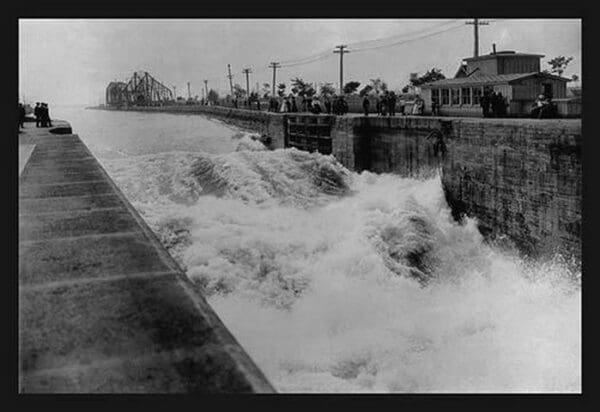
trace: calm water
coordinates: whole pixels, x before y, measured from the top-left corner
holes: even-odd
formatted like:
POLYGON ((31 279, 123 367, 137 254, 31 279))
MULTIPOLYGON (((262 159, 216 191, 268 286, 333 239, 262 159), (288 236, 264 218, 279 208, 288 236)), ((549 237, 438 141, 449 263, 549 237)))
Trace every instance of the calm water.
POLYGON ((572 273, 561 259, 531 262, 483 243, 472 219, 461 225, 453 222, 438 179, 416 180, 390 175, 358 174, 348 171, 329 157, 292 150, 267 151, 235 128, 198 116, 97 111, 56 107, 53 116, 69 121, 192 279, 202 285, 211 305, 280 392, 581 392, 581 308, 580 273, 572 273))

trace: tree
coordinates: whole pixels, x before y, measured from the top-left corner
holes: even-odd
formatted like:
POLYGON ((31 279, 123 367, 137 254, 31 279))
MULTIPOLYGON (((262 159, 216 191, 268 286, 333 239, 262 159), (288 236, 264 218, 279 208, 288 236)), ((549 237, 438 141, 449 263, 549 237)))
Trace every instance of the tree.
POLYGON ((343 90, 344 94, 352 94, 356 92, 361 83, 356 81, 350 81, 343 86, 343 90))
POLYGON ((365 85, 361 90, 359 93, 360 96, 363 97, 367 95, 373 90, 373 86, 369 85, 365 85))
POLYGON ((423 84, 439 80, 446 79, 445 75, 442 73, 441 69, 436 68, 432 68, 423 75, 412 79, 411 78, 410 82, 412 86, 419 86, 423 84))
POLYGON ((388 90, 388 85, 379 78, 375 79, 370 79, 372 89, 376 94, 380 94, 388 90))
POLYGON ((300 96, 309 98, 316 94, 316 91, 311 83, 306 82, 300 78, 296 77, 297 78, 291 80, 293 87, 292 91, 300 96))
POLYGON ((236 84, 235 83, 233 92, 235 97, 239 99, 241 99, 246 95, 246 91, 243 87, 238 84, 236 84))
POLYGON ((571 78, 571 81, 576 82, 579 80, 579 76, 577 74, 573 74, 571 78))
POLYGON ((210 89, 208 93, 207 100, 213 102, 217 102, 219 98, 219 97, 218 93, 213 89, 210 89))
POLYGON ((285 91, 286 87, 285 83, 280 83, 279 85, 278 83, 277 90, 278 88, 277 94, 281 97, 285 96, 285 91))
POLYGON ((265 98, 265 99, 269 97, 271 93, 271 87, 269 83, 263 83, 262 94, 263 94, 263 98, 265 98))
POLYGON ((401 91, 403 92, 401 93, 408 93, 410 89, 409 85, 407 85, 403 87, 401 91))
POLYGON ((551 66, 551 73, 555 73, 559 76, 562 76, 562 74, 565 70, 568 65, 573 59, 573 57, 558 56, 546 62, 551 66))
POLYGON ((335 93, 335 89, 332 83, 322 83, 320 86, 320 96, 325 96, 330 97, 334 95, 335 93))

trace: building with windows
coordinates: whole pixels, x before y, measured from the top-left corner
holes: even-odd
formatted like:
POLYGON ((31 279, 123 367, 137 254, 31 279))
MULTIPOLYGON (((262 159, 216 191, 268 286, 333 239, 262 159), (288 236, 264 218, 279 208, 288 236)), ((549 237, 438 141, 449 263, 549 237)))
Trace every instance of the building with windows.
POLYGON ((538 54, 517 53, 513 51, 495 52, 477 57, 465 58, 454 78, 444 79, 421 85, 421 96, 425 101, 425 113, 430 114, 433 101, 437 102, 440 114, 450 116, 459 116, 482 117, 482 109, 480 105, 481 98, 486 90, 501 93, 508 103, 508 115, 512 117, 528 116, 535 100, 541 94, 551 97, 553 101, 557 103, 561 113, 561 106, 565 106, 564 112, 568 103, 566 85, 569 79, 540 71, 540 59, 545 56, 538 54))

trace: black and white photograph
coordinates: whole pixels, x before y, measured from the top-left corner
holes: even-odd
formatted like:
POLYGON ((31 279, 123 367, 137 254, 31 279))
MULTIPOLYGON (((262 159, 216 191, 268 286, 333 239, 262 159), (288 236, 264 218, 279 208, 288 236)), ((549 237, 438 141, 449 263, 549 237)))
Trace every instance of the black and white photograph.
POLYGON ((18 18, 18 121, 14 128, 18 144, 18 394, 32 394, 582 394, 582 88, 582 18, 465 16, 456 17, 312 18, 55 18, 18 18))

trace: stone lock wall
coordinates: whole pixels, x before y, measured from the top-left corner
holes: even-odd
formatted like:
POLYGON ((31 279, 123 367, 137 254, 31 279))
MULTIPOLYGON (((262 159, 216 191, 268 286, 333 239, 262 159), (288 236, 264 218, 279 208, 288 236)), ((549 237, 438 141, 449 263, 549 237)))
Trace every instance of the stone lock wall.
POLYGON ((418 117, 359 117, 338 119, 331 138, 335 157, 348 168, 358 171, 367 170, 379 173, 393 173, 408 177, 425 177, 440 172, 445 195, 456 219, 460 219, 464 215, 477 218, 481 232, 490 237, 506 234, 520 250, 531 255, 560 253, 581 258, 582 146, 581 121, 572 119, 482 119, 418 117))
POLYGON ((452 138, 448 140, 448 159, 444 162, 442 181, 447 200, 455 215, 465 214, 477 217, 484 233, 508 235, 523 251, 534 254, 561 251, 569 255, 581 256, 582 167, 581 160, 582 141, 580 121, 542 120, 497 120, 485 122, 470 119, 453 122, 454 128, 452 138))

